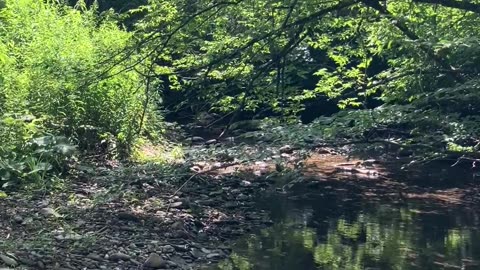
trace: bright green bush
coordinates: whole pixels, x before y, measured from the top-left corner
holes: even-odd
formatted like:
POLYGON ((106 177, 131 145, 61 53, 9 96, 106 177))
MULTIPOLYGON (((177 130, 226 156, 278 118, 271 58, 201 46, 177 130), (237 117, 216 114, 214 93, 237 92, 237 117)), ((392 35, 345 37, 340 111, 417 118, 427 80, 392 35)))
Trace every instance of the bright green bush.
POLYGON ((47 116, 51 126, 78 140, 79 128, 86 125, 96 127, 102 133, 111 133, 123 144, 129 144, 132 140, 133 129, 138 128, 144 100, 144 83, 142 77, 134 71, 123 71, 129 64, 129 60, 113 66, 115 55, 125 47, 130 37, 129 33, 120 29, 115 22, 110 20, 105 16, 100 20, 95 10, 85 10, 80 2, 75 9, 57 4, 36 0, 10 0, 1 12, 1 35, 8 58, 2 71, 3 82, 1 92, 5 97, 2 105, 7 111, 16 112, 27 110, 35 116, 47 116))
MULTIPOLYGON (((14 163, 20 164, 26 160, 18 157, 37 157, 36 162, 52 163, 51 157, 45 159, 45 151, 55 153, 56 140, 38 145, 35 140, 48 134, 67 137, 71 142, 85 148, 91 145, 98 145, 103 138, 113 138, 119 150, 128 150, 137 135, 140 126, 142 115, 152 115, 152 112, 143 113, 145 98, 145 86, 144 79, 139 73, 128 68, 137 56, 131 55, 126 61, 118 61, 122 51, 130 40, 131 34, 121 29, 116 22, 105 15, 99 16, 95 8, 89 9, 80 1, 74 9, 54 1, 32 0, 7 0, 4 7, 0 11, 0 117, 1 121, 0 132, 0 171, 12 178, 12 173, 21 178, 30 170, 23 167, 16 172, 7 164, 14 163), (44 151, 41 158, 37 153, 40 148, 44 151), (33 121, 25 121, 25 116, 29 116, 33 121)), ((53 168, 52 164, 45 167, 53 168)))

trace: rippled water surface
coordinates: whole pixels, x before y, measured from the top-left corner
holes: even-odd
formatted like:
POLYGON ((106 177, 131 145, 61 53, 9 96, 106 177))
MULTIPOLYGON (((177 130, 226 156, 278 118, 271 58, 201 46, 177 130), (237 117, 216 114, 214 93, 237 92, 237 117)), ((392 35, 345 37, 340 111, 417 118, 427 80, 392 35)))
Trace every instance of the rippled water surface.
POLYGON ((393 204, 376 202, 372 203, 356 201, 335 196, 310 196, 306 199, 294 200, 278 195, 273 195, 259 202, 271 215, 274 225, 238 240, 234 246, 231 256, 212 269, 233 270, 267 269, 274 270, 317 269, 471 269, 480 269, 480 226, 479 217, 476 211, 429 206, 424 204, 398 203, 393 204))

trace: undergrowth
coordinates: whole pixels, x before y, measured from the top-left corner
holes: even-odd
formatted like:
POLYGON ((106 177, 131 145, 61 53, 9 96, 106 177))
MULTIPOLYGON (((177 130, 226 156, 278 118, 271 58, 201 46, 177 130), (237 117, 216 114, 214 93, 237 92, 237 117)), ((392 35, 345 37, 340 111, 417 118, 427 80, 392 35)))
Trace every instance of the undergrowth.
POLYGON ((122 29, 109 13, 99 15, 94 5, 88 9, 82 0, 73 8, 51 1, 23 0, 7 0, 0 13, 0 188, 14 185, 22 186, 30 182, 41 182, 63 172, 75 148, 84 151, 102 151, 113 150, 120 156, 128 155, 142 127, 148 125, 149 121, 158 122, 158 116, 153 105, 146 105, 145 81, 141 74, 127 67, 136 60, 136 55, 131 55, 128 60, 118 61, 119 54, 128 44, 132 34, 122 29))

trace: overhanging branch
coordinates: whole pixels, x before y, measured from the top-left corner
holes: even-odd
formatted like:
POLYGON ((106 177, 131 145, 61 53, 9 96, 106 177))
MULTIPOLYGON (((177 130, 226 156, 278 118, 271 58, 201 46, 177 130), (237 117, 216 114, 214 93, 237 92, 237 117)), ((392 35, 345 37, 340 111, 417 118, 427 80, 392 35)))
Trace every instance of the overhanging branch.
MULTIPOLYGON (((448 72, 448 73, 456 82, 462 83, 464 80, 444 59, 435 54, 431 47, 424 44, 420 44, 420 48, 427 54, 429 58, 433 59, 434 62, 443 69, 448 72)), ((417 41, 420 40, 420 37, 406 25, 406 24, 399 20, 394 20, 393 23, 403 34, 413 41, 417 41)), ((371 7, 378 11, 381 14, 393 19, 395 18, 393 14, 388 11, 384 6, 380 5, 378 1, 372 0, 365 0, 364 2, 366 5, 371 7)))
POLYGON ((468 1, 464 1, 446 0, 413 0, 414 3, 421 3, 436 4, 447 7, 452 8, 468 11, 470 11, 476 13, 480 13, 480 4, 476 4, 468 1))

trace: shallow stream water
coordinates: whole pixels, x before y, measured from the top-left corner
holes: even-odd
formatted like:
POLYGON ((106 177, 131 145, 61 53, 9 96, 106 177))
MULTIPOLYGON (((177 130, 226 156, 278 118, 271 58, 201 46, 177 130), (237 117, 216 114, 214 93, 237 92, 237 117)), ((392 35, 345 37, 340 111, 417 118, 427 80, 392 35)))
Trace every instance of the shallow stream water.
POLYGON ((245 270, 348 269, 423 269, 480 269, 480 217, 476 211, 472 210, 434 206, 426 203, 396 203, 368 202, 331 195, 312 194, 304 199, 293 199, 281 194, 273 194, 259 201, 259 206, 269 212, 274 224, 270 227, 250 234, 238 240, 233 246, 233 253, 226 259, 210 269, 233 270, 245 270))

